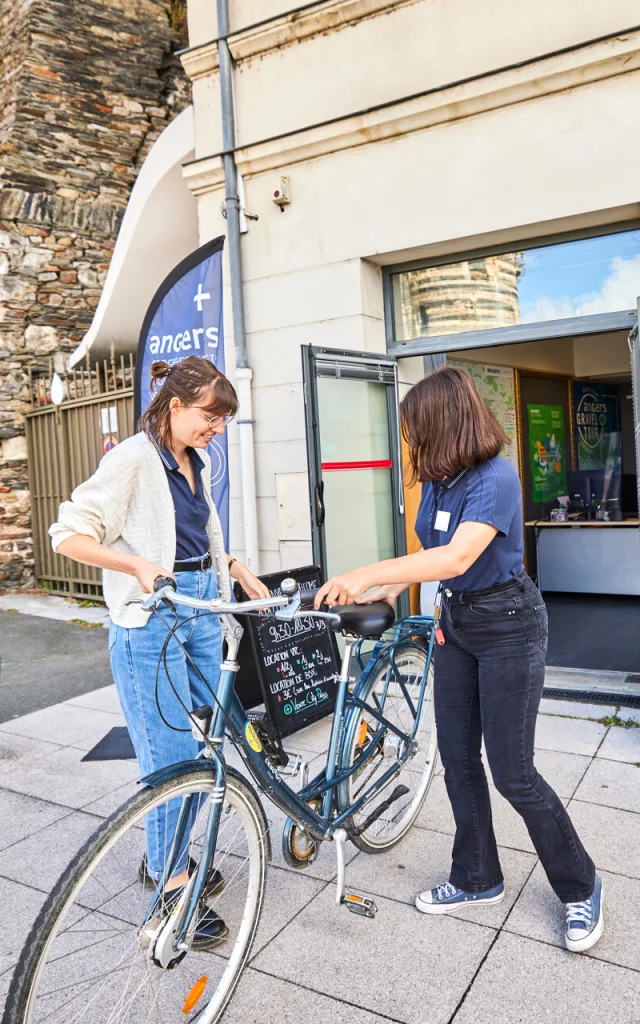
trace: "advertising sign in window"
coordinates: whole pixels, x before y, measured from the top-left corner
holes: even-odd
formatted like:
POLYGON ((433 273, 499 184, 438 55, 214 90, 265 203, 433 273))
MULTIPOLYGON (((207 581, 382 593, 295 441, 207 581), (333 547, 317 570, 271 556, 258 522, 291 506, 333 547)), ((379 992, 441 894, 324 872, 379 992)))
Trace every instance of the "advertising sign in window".
POLYGON ((527 405, 532 483, 532 499, 534 503, 545 503, 567 493, 567 475, 564 413, 561 405, 527 405))

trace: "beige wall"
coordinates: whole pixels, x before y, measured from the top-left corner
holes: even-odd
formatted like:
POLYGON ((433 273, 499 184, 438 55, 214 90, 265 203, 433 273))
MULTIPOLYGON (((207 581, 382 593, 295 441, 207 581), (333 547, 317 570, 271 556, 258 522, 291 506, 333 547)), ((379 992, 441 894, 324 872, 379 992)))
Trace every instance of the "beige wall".
POLYGON ((499 365, 547 373, 565 374, 572 377, 583 378, 617 374, 630 373, 630 359, 626 331, 587 337, 565 338, 546 341, 455 351, 455 357, 474 362, 499 365))
MULTIPOLYGON (((239 150, 236 157, 245 182, 247 209, 258 216, 242 239, 248 354, 254 373, 256 457, 263 570, 280 568, 282 552, 277 523, 276 475, 306 471, 300 345, 309 344, 369 351, 385 351, 381 266, 398 260, 478 246, 640 216, 637 170, 640 158, 640 33, 622 35, 611 41, 333 124, 283 135, 319 122, 606 34, 637 22, 637 5, 626 0, 519 1, 426 0, 410 3, 344 0, 232 39, 239 150), (271 200, 281 174, 289 176, 292 202, 283 214, 271 200)), ((183 173, 198 198, 201 240, 227 232, 220 206, 224 197, 216 50, 202 46, 184 58, 193 80, 198 158, 183 173)), ((560 372, 585 374, 611 361, 596 340, 587 355, 567 341, 547 350, 521 345, 515 357, 542 371, 551 359, 560 372)), ((189 0, 190 45, 203 44, 215 36, 210 0, 189 0)), ((231 12, 234 30, 284 9, 281 3, 235 0, 231 12)), ((232 523, 241 523, 237 438, 231 433, 232 523)), ((232 362, 230 300, 226 294, 227 351, 232 362)), ((400 372, 409 383, 421 372, 419 360, 400 372)), ((235 525, 231 547, 242 555, 242 535, 235 525)))

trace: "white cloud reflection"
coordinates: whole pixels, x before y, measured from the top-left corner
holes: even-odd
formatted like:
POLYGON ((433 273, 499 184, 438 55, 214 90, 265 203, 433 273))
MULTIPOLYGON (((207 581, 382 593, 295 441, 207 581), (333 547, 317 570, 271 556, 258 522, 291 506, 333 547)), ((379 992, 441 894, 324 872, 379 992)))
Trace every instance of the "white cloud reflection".
POLYGON ((530 323, 617 311, 635 308, 640 290, 640 254, 630 258, 615 257, 611 260, 609 272, 597 291, 560 299, 540 296, 533 302, 521 307, 521 323, 530 323))

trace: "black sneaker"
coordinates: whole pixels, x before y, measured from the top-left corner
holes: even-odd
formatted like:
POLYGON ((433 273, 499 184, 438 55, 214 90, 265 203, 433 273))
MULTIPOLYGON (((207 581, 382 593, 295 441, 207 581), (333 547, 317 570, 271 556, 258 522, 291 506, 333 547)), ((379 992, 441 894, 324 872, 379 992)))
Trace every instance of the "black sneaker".
MULTIPOLYGON (((214 911, 201 902, 198 908, 198 918, 192 948, 200 950, 209 950, 220 944, 230 932, 223 919, 214 911)), ((184 888, 183 886, 164 894, 163 904, 166 911, 170 912, 183 894, 184 888)))
MULTIPOLYGON (((222 891, 224 885, 224 881, 220 872, 216 869, 211 869, 205 883, 202 898, 208 899, 222 891)), ((147 866, 147 857, 144 853, 138 874, 138 880, 144 886, 155 886, 155 882, 148 873, 147 866)), ((188 863, 189 877, 198 869, 198 863, 189 856, 188 863)))

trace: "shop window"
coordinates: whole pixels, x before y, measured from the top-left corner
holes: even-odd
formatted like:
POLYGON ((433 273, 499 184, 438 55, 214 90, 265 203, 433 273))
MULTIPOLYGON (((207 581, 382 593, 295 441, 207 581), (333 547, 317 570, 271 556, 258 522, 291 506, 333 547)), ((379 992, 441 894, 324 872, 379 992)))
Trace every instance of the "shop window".
POLYGON ((392 274, 393 316, 396 341, 506 327, 635 309, 640 277, 640 230, 629 230, 494 255, 488 255, 441 265, 433 265, 392 274))

